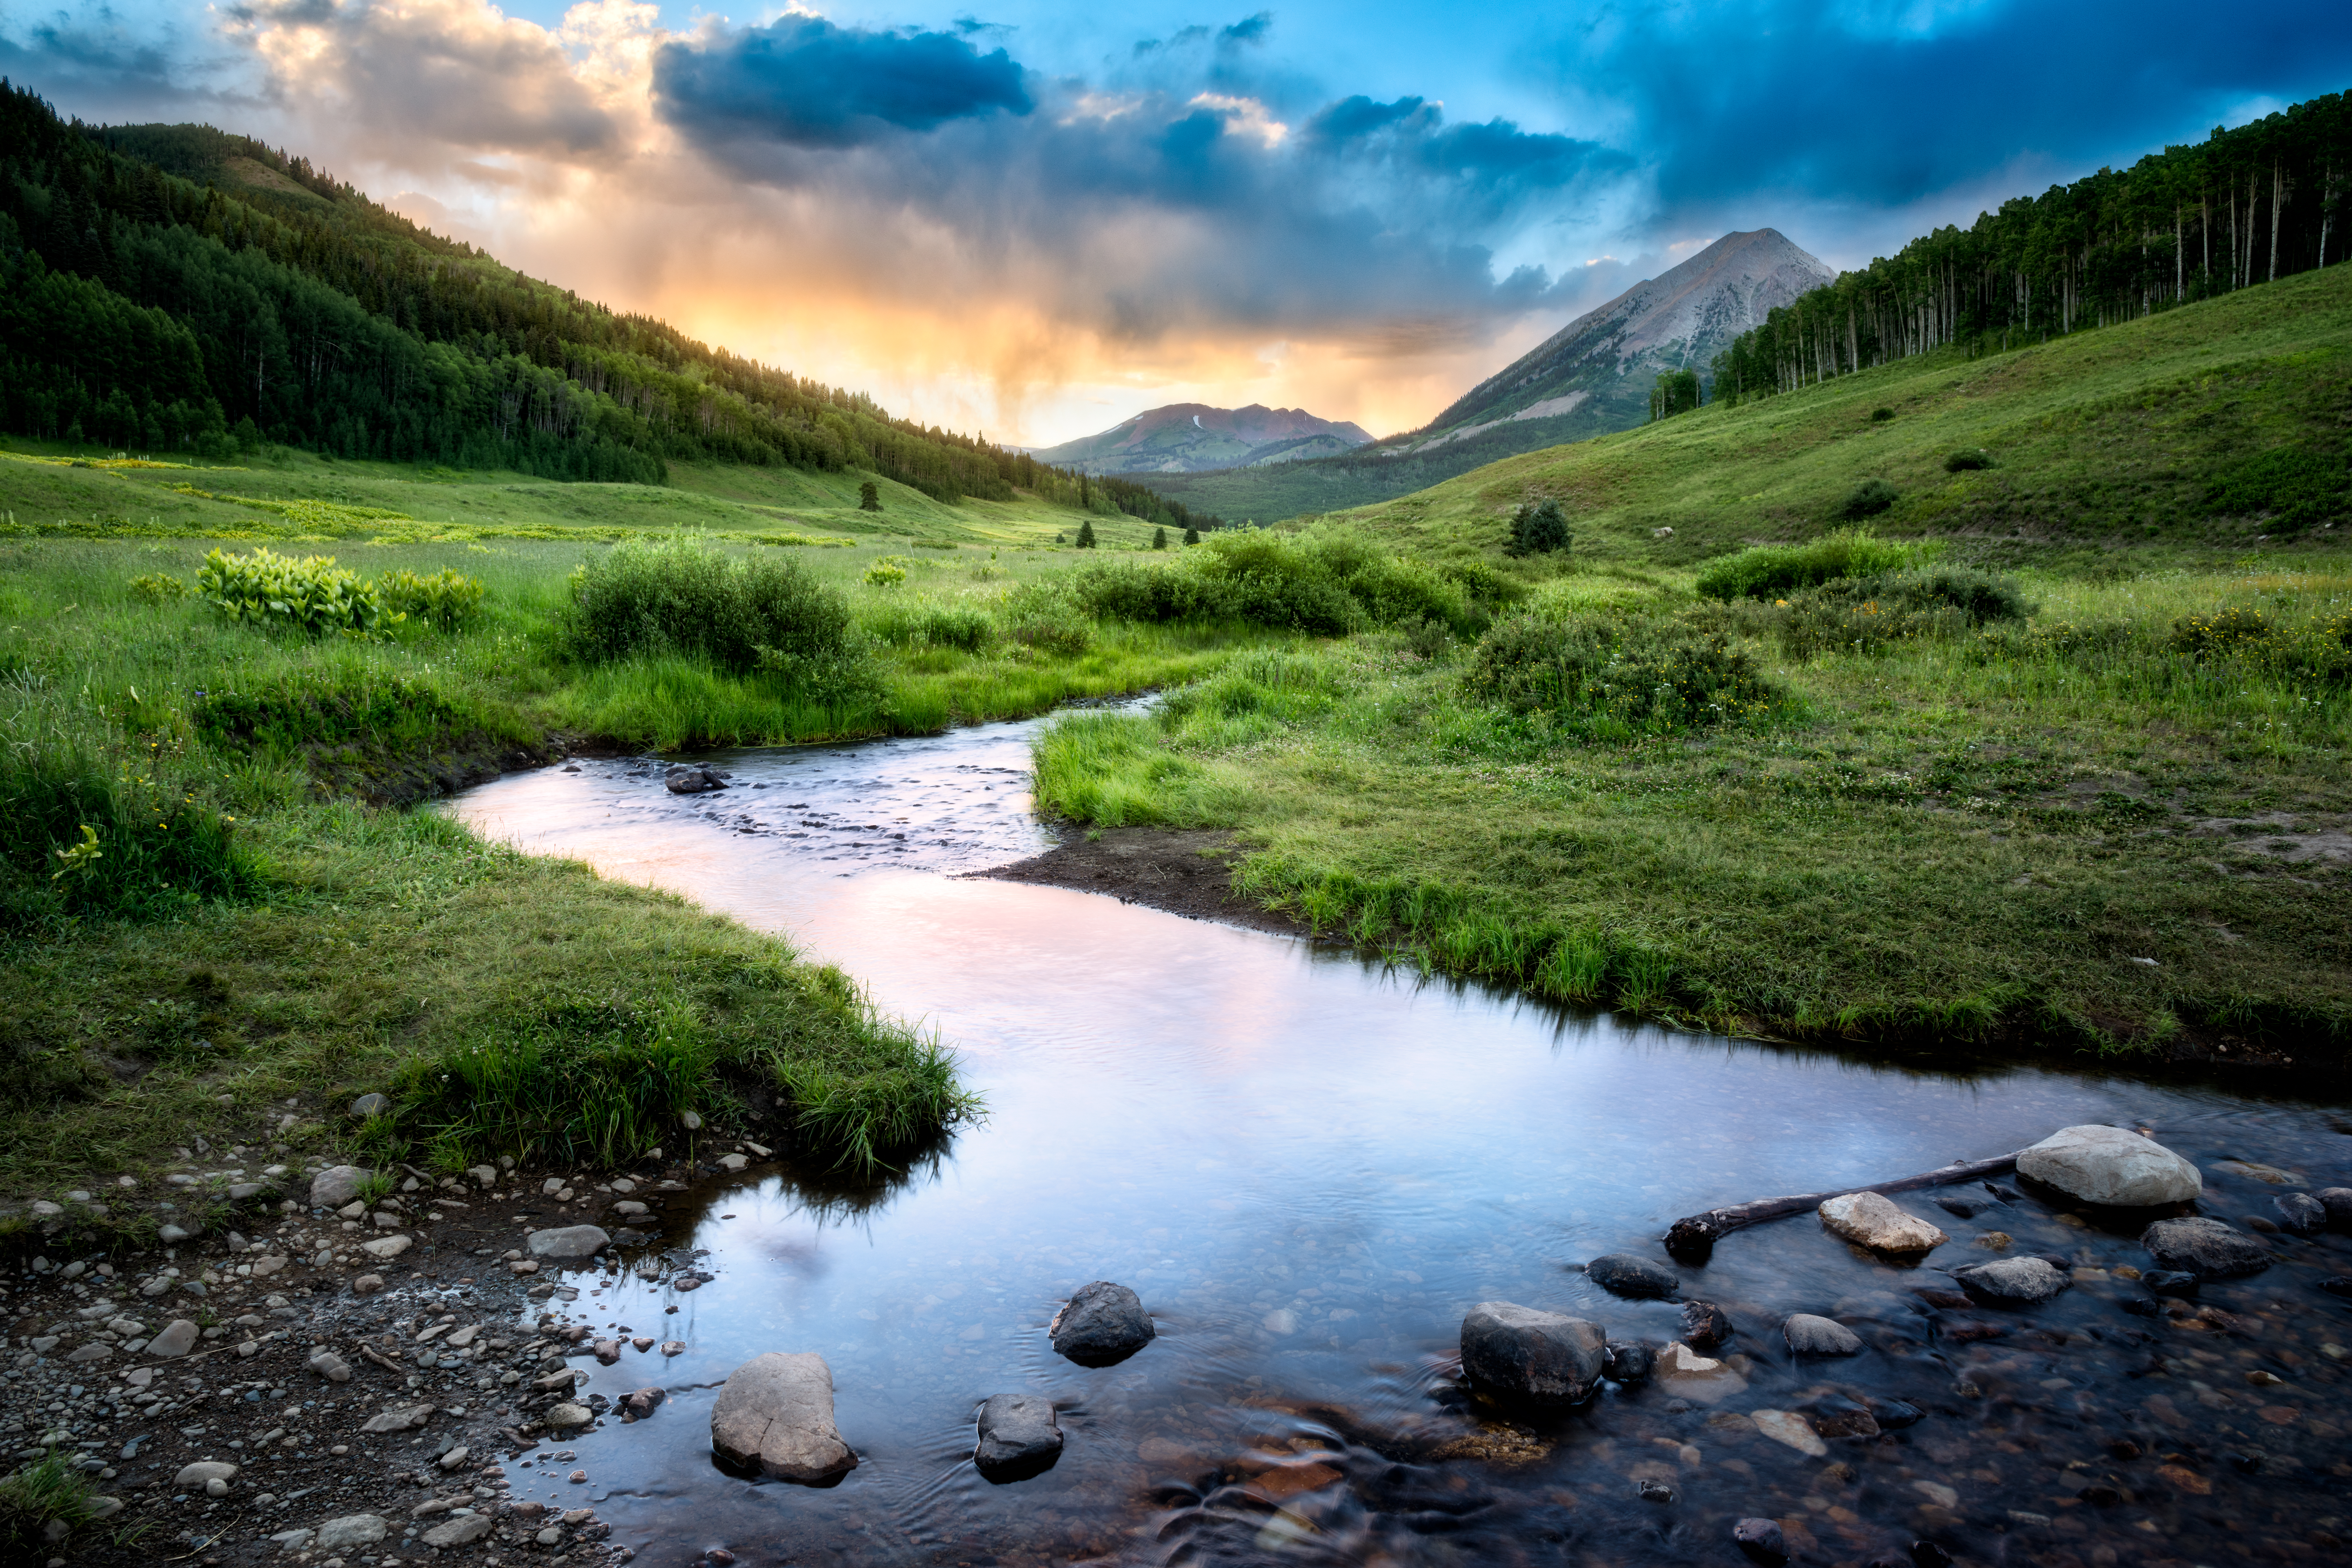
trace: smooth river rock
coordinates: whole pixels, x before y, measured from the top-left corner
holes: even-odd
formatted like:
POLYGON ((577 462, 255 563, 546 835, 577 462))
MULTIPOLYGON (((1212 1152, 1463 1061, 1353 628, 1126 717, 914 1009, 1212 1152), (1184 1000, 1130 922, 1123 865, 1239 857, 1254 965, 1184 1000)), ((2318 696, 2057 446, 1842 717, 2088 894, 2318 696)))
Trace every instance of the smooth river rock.
POLYGON ((1654 1379, 1666 1394, 1710 1405, 1747 1391, 1746 1379, 1723 1361, 1703 1356, 1681 1342, 1670 1342, 1654 1357, 1654 1379))
POLYGON ((2126 1129, 2088 1123, 2063 1129, 2021 1152, 2018 1173, 2084 1201, 2118 1207, 2147 1207, 2194 1200, 2202 1191, 2202 1175, 2192 1163, 2153 1141, 2126 1129))
POLYGON ((715 770, 694 764, 671 765, 665 776, 666 786, 670 793, 686 795, 727 788, 725 778, 715 770))
POLYGON ((2041 1258, 2029 1256, 2008 1258, 1951 1270, 1952 1276, 1976 1300, 2006 1305, 2036 1305, 2073 1287, 2072 1277, 2041 1258))
POLYGON ((2155 1221, 2142 1233, 2141 1244, 2163 1269, 2192 1274, 2204 1281, 2244 1277, 2263 1271, 2274 1259, 2271 1250, 2259 1242, 2221 1221, 2203 1216, 2155 1221))
POLYGON ((1734 1525, 1733 1535, 1735 1542, 1748 1559, 1765 1568, 1782 1568, 1790 1560, 1781 1526, 1777 1520, 1763 1516, 1739 1519, 1734 1525))
POLYGON ((1931 1223, 1904 1210, 1881 1194, 1864 1192, 1835 1196, 1819 1205, 1818 1214, 1825 1228, 1842 1238, 1877 1252, 1897 1255, 1922 1254, 1946 1243, 1949 1237, 1931 1223))
POLYGON ((357 1196, 360 1186, 373 1173, 364 1168, 346 1164, 331 1167, 320 1173, 313 1178, 310 1192, 310 1203, 312 1207, 336 1209, 352 1203, 357 1196))
POLYGON ((1049 1326, 1049 1337, 1056 1352, 1079 1364, 1091 1367, 1108 1366, 1129 1358, 1155 1337, 1155 1328, 1135 1292, 1126 1285, 1094 1280, 1075 1293, 1055 1316, 1049 1326))
POLYGON ((200 1326, 189 1320, 179 1320, 172 1322, 147 1342, 146 1352, 153 1356, 170 1358, 185 1355, 194 1348, 201 1333, 200 1326))
POLYGON ((2296 1235, 2313 1235, 2326 1230, 2329 1224, 2328 1210, 2315 1195, 2299 1193, 2291 1193, 2275 1197, 2272 1202, 2280 1217, 2278 1222, 2282 1229, 2296 1235))
POLYGON ((1612 1254, 1594 1258, 1585 1266, 1587 1277, 1614 1295, 1638 1299, 1669 1298, 1679 1291, 1681 1280, 1672 1268, 1653 1260, 1628 1254, 1612 1254))
POLYGON ((1049 1468, 1061 1452, 1065 1440, 1051 1400, 1037 1394, 1011 1393, 995 1394, 984 1404, 977 1419, 976 1467, 985 1478, 997 1481, 1025 1478, 1049 1468))
POLYGON ((425 1531, 421 1538, 425 1545, 438 1549, 447 1549, 478 1541, 488 1534, 495 1524, 490 1515, 479 1512, 457 1517, 425 1531))
POLYGON ((533 1258, 552 1261, 577 1261, 591 1258, 610 1244, 610 1238, 605 1231, 592 1224, 532 1231, 527 1238, 527 1250, 533 1258))
POLYGON ((720 1458, 783 1479, 812 1483, 829 1480, 856 1467, 857 1459, 841 1437, 835 1422, 834 1386, 828 1364, 818 1353, 768 1352, 751 1360, 728 1377, 711 1411, 712 1446, 720 1458))
POLYGON ((329 1520, 317 1526, 313 1544, 319 1550, 346 1549, 372 1545, 383 1540, 388 1531, 388 1521, 381 1516, 362 1513, 329 1520))
POLYGON ((1792 1353, 1802 1356, 1844 1357, 1859 1354, 1864 1349, 1863 1342, 1851 1330, 1831 1319, 1811 1314, 1794 1314, 1784 1323, 1784 1338, 1792 1353))
POLYGON ((1640 1342, 1611 1341, 1606 1345, 1607 1376, 1621 1383, 1638 1383, 1647 1380, 1652 1373, 1654 1357, 1650 1346, 1640 1342))
POLYGON ((1607 1341, 1601 1328, 1587 1321, 1499 1300, 1475 1304, 1463 1321, 1460 1343, 1464 1373, 1482 1390, 1508 1401, 1539 1405, 1573 1405, 1587 1399, 1597 1387, 1607 1364, 1607 1341))
POLYGON ((2352 1231, 2352 1188, 2332 1187, 2319 1190, 2314 1195, 2326 1212, 2330 1227, 2338 1231, 2352 1231))

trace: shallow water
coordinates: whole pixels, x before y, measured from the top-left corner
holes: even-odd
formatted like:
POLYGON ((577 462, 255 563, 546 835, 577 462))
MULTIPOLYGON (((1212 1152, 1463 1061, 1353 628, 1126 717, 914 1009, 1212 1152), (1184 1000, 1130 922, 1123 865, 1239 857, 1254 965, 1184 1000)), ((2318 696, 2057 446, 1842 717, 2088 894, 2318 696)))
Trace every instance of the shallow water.
POLYGON ((937 1025, 989 1103, 989 1119, 888 1189, 859 1194, 773 1163, 667 1197, 661 1250, 716 1278, 696 1291, 588 1271, 572 1318, 689 1345, 590 1369, 592 1394, 663 1385, 671 1397, 647 1422, 604 1426, 513 1474, 517 1495, 596 1508, 643 1562, 687 1563, 721 1544, 745 1563, 1734 1562, 1733 1519, 1780 1518, 1799 1561, 1861 1563, 1927 1539, 1964 1560, 2095 1564, 2335 1557, 2352 1532, 2352 1450, 2339 1425, 2347 1305, 2315 1285, 2347 1269, 2346 1237, 2276 1238, 2283 1261, 2252 1281, 2207 1286, 2187 1318, 2134 1316, 2142 1288, 2105 1270, 2149 1263, 2136 1242, 2026 1197, 1963 1220, 1918 1193, 1899 1200, 1952 1234, 1929 1265, 2041 1252, 2081 1266, 2076 1288, 2028 1314, 1932 1305, 1948 1277, 1862 1257, 1803 1217, 1733 1235, 1684 1288, 1729 1313, 1744 1388, 1710 1405, 1663 1385, 1614 1386, 1580 1413, 1513 1426, 1467 1397, 1454 1357, 1465 1310, 1496 1298, 1593 1318, 1614 1338, 1678 1338, 1680 1306, 1611 1299, 1573 1268, 1603 1251, 1649 1255, 1674 1217, 1718 1204, 1885 1177, 2014 1149, 2074 1121, 2144 1125, 2207 1171, 2206 1213, 2265 1215, 2281 1187, 2221 1162, 2261 1162, 2307 1189, 2344 1183, 2352 1144, 2327 1107, 2018 1066, 1946 1075, 1670 1031, 1403 974, 1335 950, 1053 889, 953 877, 1044 847, 1026 797, 1028 724, 863 746, 715 755, 737 787, 696 798, 667 795, 654 760, 584 761, 484 785, 455 808, 479 830, 688 894, 845 967, 889 1011, 937 1025), (708 1411, 727 1373, 765 1350, 822 1352, 857 1469, 824 1489, 738 1479, 710 1462, 708 1411), (1088 1371, 1055 1355, 1044 1330, 1062 1299, 1097 1278, 1133 1286, 1160 1337, 1122 1365, 1088 1371), (1059 1463, 1035 1479, 992 1486, 969 1463, 976 1405, 1001 1390, 1050 1395, 1068 1438, 1059 1463), (1793 1310, 1835 1314, 1869 1346, 1852 1361, 1791 1363, 1778 1326, 1793 1310), (1897 1399, 1926 1412, 1916 1426, 1786 1446, 1752 1417, 1795 1411, 1834 1431, 1897 1399))

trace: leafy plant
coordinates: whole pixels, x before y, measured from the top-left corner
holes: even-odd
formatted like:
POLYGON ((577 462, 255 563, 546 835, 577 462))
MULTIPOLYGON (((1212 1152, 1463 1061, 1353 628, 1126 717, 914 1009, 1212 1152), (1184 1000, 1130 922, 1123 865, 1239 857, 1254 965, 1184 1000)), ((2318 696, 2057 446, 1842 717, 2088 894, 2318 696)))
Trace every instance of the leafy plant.
POLYGON ((1499 623, 1481 639, 1463 682, 1472 696, 1521 711, 1549 713, 1572 732, 1596 739, 1622 740, 1764 716, 1787 702, 1787 694, 1758 668, 1751 655, 1719 634, 1652 617, 1556 619, 1521 615, 1499 623))
POLYGON ((184 598, 190 591, 187 584, 177 576, 161 573, 142 574, 131 580, 129 587, 133 598, 142 604, 160 606, 184 598))
POLYGON ((2207 499, 2210 510, 2222 516, 2267 516, 2277 531, 2291 531, 2352 513, 2352 469, 2343 453, 2298 445, 2278 447, 2238 464, 2210 483, 2207 499))
POLYGON ((233 623, 286 626, 316 635, 331 631, 370 636, 404 616, 387 615, 374 589, 352 572, 336 567, 333 557, 289 558, 264 547, 239 557, 211 550, 197 575, 197 593, 233 623))
POLYGON ((1944 467, 1947 472, 1954 473, 1991 468, 1993 465, 1990 455, 1982 448, 1964 448, 1953 451, 1945 458, 1944 467))
POLYGON ((1861 482, 1851 491, 1841 508, 1841 515, 1850 520, 1858 520, 1876 515, 1889 510, 1899 498, 1900 492, 1889 482, 1881 479, 1868 479, 1861 482))
POLYGON ((2000 622, 2022 622, 2032 611, 2015 583, 1967 568, 1939 566, 1857 578, 1843 578, 1797 593, 1780 604, 1780 639, 1784 651, 1799 658, 1831 647, 1870 652, 1893 642, 1922 637, 1959 636, 2000 622))
POLYGON ((676 654, 707 660, 721 671, 740 675, 762 668, 787 669, 853 658, 856 653, 847 601, 789 559, 764 553, 748 560, 726 554, 693 535, 678 534, 661 542, 626 542, 578 569, 572 577, 571 601, 562 611, 558 629, 567 652, 583 663, 605 663, 641 655, 676 654))
POLYGON ((413 616, 444 633, 453 631, 474 617, 482 604, 485 591, 480 580, 450 569, 425 576, 402 568, 385 573, 377 582, 377 593, 385 609, 405 616, 413 616))
POLYGON ((907 579, 908 563, 904 558, 894 556, 882 556, 871 563, 863 574, 863 581, 872 587, 893 587, 903 584, 907 579))
POLYGON ((1524 502, 1515 510, 1510 527, 1509 552, 1514 554, 1542 553, 1568 550, 1571 542, 1568 522, 1557 499, 1547 497, 1534 502, 1524 502))
POLYGON ((1695 587, 1702 595, 1725 601, 1743 597, 1771 598, 1839 578, 1865 575, 1898 569, 1920 556, 1917 549, 1878 539, 1864 530, 1832 532, 1803 544, 1756 547, 1712 562, 1700 573, 1695 587))

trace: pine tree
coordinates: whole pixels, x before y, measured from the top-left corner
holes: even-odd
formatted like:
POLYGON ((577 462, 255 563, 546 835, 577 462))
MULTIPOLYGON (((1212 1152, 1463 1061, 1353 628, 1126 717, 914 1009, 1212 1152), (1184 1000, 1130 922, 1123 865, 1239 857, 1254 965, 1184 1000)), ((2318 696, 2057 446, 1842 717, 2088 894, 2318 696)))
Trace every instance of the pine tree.
POLYGON ((1182 542, 1187 546, 1196 545, 1200 543, 1200 535, 1197 527, 1188 526, 1184 532, 1182 542))
POLYGON ((868 480, 861 483, 859 489, 859 510, 877 513, 883 510, 879 499, 877 483, 868 480))
POLYGON ((1166 530, 1163 526, 1155 528, 1150 548, 1156 551, 1164 551, 1169 548, 1166 530))
POLYGON ((1093 549, 1097 547, 1097 540, 1090 520, 1082 521, 1076 538, 1076 547, 1082 549, 1093 549))

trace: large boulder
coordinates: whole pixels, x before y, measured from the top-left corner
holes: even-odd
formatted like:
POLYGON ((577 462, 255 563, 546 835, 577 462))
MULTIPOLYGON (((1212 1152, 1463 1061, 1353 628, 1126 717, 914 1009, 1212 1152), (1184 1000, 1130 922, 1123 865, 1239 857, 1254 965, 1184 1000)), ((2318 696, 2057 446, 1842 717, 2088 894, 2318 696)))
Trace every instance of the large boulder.
POLYGON ((1051 1400, 1041 1395, 1010 1393, 994 1395, 984 1404, 978 1416, 975 1463, 982 1476, 995 1482, 1034 1476, 1053 1465, 1065 1442, 1051 1400))
POLYGON ((2332 1187, 2319 1190, 2315 1195, 2325 1210, 2331 1228, 2339 1231, 2352 1231, 2352 1188, 2332 1187))
POLYGON ((1126 1286, 1106 1281, 1092 1281, 1075 1293, 1055 1315, 1048 1328, 1055 1351, 1078 1364, 1094 1367, 1107 1366, 1127 1359, 1155 1337, 1155 1328, 1135 1292, 1126 1286))
POLYGON ((2027 1255, 1951 1270, 1952 1276, 1977 1301, 2011 1306, 2037 1305, 2073 1287, 2072 1277, 2041 1258, 2027 1255))
POLYGON ((1949 1237, 1934 1225, 1898 1207, 1881 1194, 1859 1192, 1827 1199, 1817 1210, 1823 1226, 1841 1238, 1877 1252, 1900 1256, 1924 1253, 1946 1243, 1949 1237))
POLYGON ((2018 1173, 2085 1202, 2120 1207, 2147 1207, 2191 1201, 2202 1193, 2202 1174, 2189 1160, 2136 1132, 2106 1125, 2086 1124, 2064 1128, 2020 1153, 2018 1173))
POLYGON ((1482 1390, 1511 1402, 1538 1405, 1573 1405, 1587 1399, 1595 1391, 1607 1366, 1607 1342, 1603 1331, 1588 1321, 1501 1301, 1486 1301, 1472 1307, 1461 1328, 1461 1357, 1465 1373, 1482 1390))
POLYGON ((1670 1268, 1653 1260, 1631 1254, 1612 1254, 1594 1258, 1585 1266, 1587 1277, 1614 1295, 1640 1299, 1660 1299, 1674 1296, 1680 1289, 1680 1279, 1670 1268))
POLYGON ((609 1244, 610 1238, 606 1232, 592 1224, 532 1231, 527 1238, 527 1248, 532 1258, 552 1261, 580 1261, 592 1258, 609 1244))
POLYGON ((332 1209, 342 1207, 355 1199, 361 1185, 373 1173, 364 1168, 346 1164, 331 1167, 319 1173, 312 1181, 310 1192, 310 1203, 312 1207, 332 1209))
POLYGON ((1858 1354, 1864 1349, 1862 1341, 1851 1330, 1831 1319, 1812 1314, 1794 1314, 1784 1323, 1784 1338, 1791 1352, 1801 1356, 1846 1357, 1858 1354))
POLYGON ((720 1390, 711 1414, 713 1448, 723 1459, 785 1479, 813 1483, 829 1480, 855 1468, 858 1460, 841 1437, 835 1422, 833 1383, 828 1364, 815 1352, 770 1352, 757 1356, 732 1373, 720 1390))
POLYGON ((2218 1220, 2204 1215, 2157 1221, 2142 1232, 2141 1244, 2162 1268, 2196 1275, 2201 1281, 2238 1278, 2262 1272, 2273 1259, 2270 1250, 2255 1239, 2218 1220))

